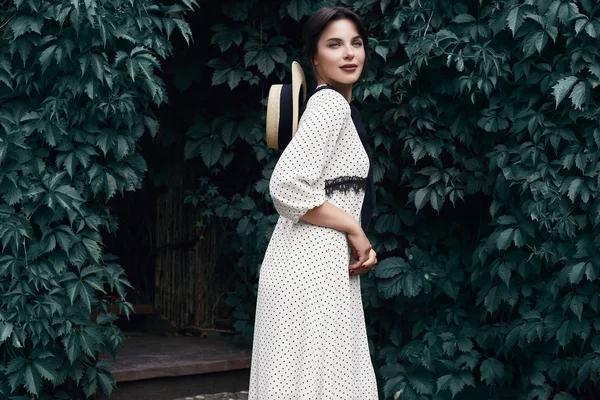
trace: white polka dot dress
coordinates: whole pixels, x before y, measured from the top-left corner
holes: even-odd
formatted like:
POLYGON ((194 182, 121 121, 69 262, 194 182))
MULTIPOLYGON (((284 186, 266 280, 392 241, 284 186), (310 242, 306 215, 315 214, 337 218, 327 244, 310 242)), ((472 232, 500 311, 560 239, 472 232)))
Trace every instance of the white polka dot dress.
POLYGON ((350 276, 348 270, 351 255, 345 232, 306 223, 300 219, 308 210, 328 201, 343 209, 359 220, 369 166, 369 161, 351 117, 350 105, 343 96, 333 89, 323 89, 311 96, 300 120, 297 133, 281 155, 271 177, 270 192, 275 206, 280 215, 260 269, 250 379, 249 400, 378 400, 378 395, 375 375, 369 352, 360 286, 360 276, 350 276))

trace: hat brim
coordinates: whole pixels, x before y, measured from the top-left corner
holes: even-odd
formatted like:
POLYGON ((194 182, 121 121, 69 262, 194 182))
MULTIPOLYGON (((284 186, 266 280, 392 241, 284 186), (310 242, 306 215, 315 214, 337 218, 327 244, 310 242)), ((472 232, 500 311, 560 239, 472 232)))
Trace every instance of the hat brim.
POLYGON ((286 84, 272 85, 269 92, 267 107, 266 124, 266 134, 267 144, 270 148, 281 149, 285 148, 297 131, 300 114, 300 109, 306 100, 307 92, 307 86, 305 76, 300 64, 294 61, 291 68, 292 76, 292 84, 286 84))
POLYGON ((292 64, 292 84, 293 118, 292 137, 296 133, 298 125, 299 119, 300 108, 306 99, 307 91, 307 86, 305 76, 303 70, 298 62, 294 61, 292 64))

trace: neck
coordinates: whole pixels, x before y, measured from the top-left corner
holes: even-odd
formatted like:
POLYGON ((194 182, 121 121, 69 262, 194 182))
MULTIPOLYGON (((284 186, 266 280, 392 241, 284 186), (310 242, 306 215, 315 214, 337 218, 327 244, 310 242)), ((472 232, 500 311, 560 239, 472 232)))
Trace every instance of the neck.
POLYGON ((321 79, 318 79, 317 85, 327 84, 332 87, 346 98, 346 99, 349 103, 352 99, 352 84, 347 84, 331 83, 321 79))

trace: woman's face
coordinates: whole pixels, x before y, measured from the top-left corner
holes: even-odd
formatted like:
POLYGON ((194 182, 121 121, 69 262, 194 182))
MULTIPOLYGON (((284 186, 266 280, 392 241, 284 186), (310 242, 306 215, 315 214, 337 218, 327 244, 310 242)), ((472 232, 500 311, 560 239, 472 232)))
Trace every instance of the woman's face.
POLYGON ((317 51, 313 61, 318 80, 318 84, 324 83, 328 83, 334 86, 345 85, 352 85, 357 81, 361 75, 365 59, 365 53, 363 41, 353 21, 342 19, 330 22, 320 36, 317 46, 317 51))

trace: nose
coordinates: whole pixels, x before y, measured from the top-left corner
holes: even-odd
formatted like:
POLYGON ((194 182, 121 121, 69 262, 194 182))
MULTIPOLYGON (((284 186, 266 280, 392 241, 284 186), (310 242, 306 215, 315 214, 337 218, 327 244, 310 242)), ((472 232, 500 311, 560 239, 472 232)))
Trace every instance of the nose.
POLYGON ((346 50, 344 58, 347 59, 352 59, 354 57, 354 53, 352 47, 352 45, 348 46, 346 46, 346 50))

